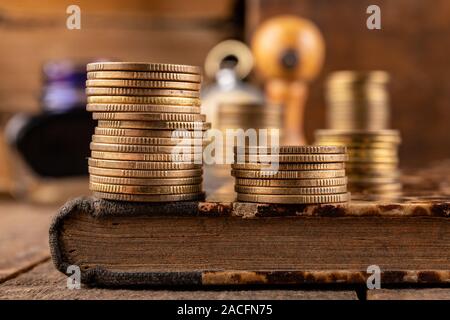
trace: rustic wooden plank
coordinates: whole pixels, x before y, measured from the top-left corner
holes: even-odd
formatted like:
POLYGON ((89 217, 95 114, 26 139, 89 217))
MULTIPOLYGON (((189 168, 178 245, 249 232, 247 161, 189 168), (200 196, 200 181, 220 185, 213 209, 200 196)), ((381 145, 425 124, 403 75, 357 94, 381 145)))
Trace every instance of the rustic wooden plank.
POLYGON ((369 290, 367 293, 367 299, 370 300, 450 300, 450 288, 418 288, 414 289, 389 289, 369 290))
POLYGON ((328 300, 332 299, 347 300, 356 300, 357 296, 355 292, 351 290, 288 290, 284 289, 268 290, 252 290, 248 289, 240 290, 212 290, 196 291, 195 288, 178 290, 168 290, 163 288, 148 290, 140 290, 118 289, 112 290, 95 288, 91 288, 84 286, 79 290, 71 290, 67 289, 67 278, 62 274, 55 270, 54 266, 49 262, 47 262, 26 273, 21 275, 15 279, 0 285, 0 299, 128 299, 145 299, 149 300, 156 299, 170 300, 183 299, 191 299, 195 300, 212 299, 216 300, 227 299, 244 299, 257 300, 261 299, 288 300, 328 300))
POLYGON ((28 204, 21 204, 13 202, 0 203, 0 284, 41 262, 49 259, 48 238, 48 227, 51 221, 51 217, 56 211, 56 207, 41 207, 28 204))

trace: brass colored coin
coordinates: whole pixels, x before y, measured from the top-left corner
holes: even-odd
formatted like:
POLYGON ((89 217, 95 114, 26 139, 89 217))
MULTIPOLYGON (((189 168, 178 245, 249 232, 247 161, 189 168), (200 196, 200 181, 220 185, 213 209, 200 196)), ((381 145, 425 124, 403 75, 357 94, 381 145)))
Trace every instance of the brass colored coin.
POLYGON ((237 178, 235 179, 236 185, 246 186, 261 187, 291 187, 295 188, 304 187, 322 187, 341 186, 345 186, 347 183, 347 177, 340 178, 318 179, 285 180, 265 179, 245 179, 237 178))
MULTIPOLYGON (((342 162, 338 162, 334 163, 282 163, 278 164, 277 169, 281 171, 304 170, 336 170, 345 169, 345 164, 342 162)), ((270 165, 263 164, 257 163, 246 163, 242 164, 231 164, 232 169, 239 170, 266 170, 271 168, 270 165)))
POLYGON ((356 185, 364 186, 375 185, 380 184, 378 185, 387 184, 398 183, 399 181, 398 177, 397 176, 379 177, 374 177, 359 175, 350 175, 348 176, 349 184, 356 185))
POLYGON ((329 170, 297 171, 276 171, 278 172, 270 171, 244 170, 232 170, 231 175, 238 178, 244 178, 267 179, 317 179, 332 178, 345 177, 345 170, 329 170))
POLYGON ((104 143, 90 142, 90 149, 94 151, 116 152, 133 153, 171 153, 189 153, 193 154, 202 152, 202 146, 175 146, 153 145, 142 145, 120 144, 108 144, 104 143))
POLYGON ((370 185, 360 184, 361 185, 355 184, 351 184, 350 187, 355 190, 364 190, 376 192, 384 192, 399 191, 403 188, 401 183, 389 183, 387 184, 374 184, 370 185))
POLYGON ((268 163, 272 162, 287 163, 309 163, 332 162, 343 162, 348 160, 348 156, 345 154, 294 154, 272 155, 253 155, 250 154, 246 155, 235 155, 235 163, 255 163, 259 162, 268 163))
POLYGON ((143 137, 115 136, 92 135, 92 142, 111 144, 120 144, 143 145, 151 145, 174 146, 178 145, 189 146, 200 146, 204 145, 210 141, 200 139, 196 139, 186 138, 182 139, 174 138, 165 138, 143 137))
POLYGON ((139 195, 121 194, 115 193, 97 192, 93 192, 93 195, 98 198, 106 199, 111 200, 133 202, 162 202, 185 201, 199 201, 204 200, 205 196, 204 193, 190 193, 186 194, 166 195, 139 195))
POLYGON ((330 85, 346 83, 375 83, 384 84, 388 82, 390 77, 388 72, 383 71, 379 70, 373 71, 357 71, 346 70, 342 71, 335 71, 329 76, 327 80, 327 84, 330 85))
POLYGON ((398 157, 398 153, 396 149, 367 149, 369 148, 364 149, 360 148, 362 149, 349 149, 347 153, 349 157, 350 161, 354 158, 366 158, 375 157, 375 158, 379 157, 396 158, 398 157))
POLYGON ((117 185, 152 186, 171 186, 192 185, 201 184, 203 180, 201 176, 199 177, 175 178, 150 179, 142 178, 124 178, 118 177, 100 176, 91 174, 89 177, 90 181, 96 183, 117 185))
POLYGON ((235 185, 235 191, 239 193, 250 194, 257 194, 280 195, 311 195, 334 194, 347 193, 347 186, 322 187, 308 188, 281 188, 255 187, 243 186, 235 185))
POLYGON ((166 138, 177 139, 188 138, 203 139, 203 132, 199 131, 175 130, 157 130, 135 129, 125 129, 107 128, 103 128, 95 127, 95 135, 116 136, 143 137, 166 138))
POLYGON ((98 120, 98 127, 103 128, 136 129, 149 129, 172 130, 207 130, 211 128, 211 124, 209 123, 199 121, 195 122, 156 121, 134 121, 120 120, 116 121, 102 120, 98 120))
POLYGON ((141 72, 119 71, 98 71, 94 72, 87 72, 87 79, 117 79, 140 80, 153 80, 170 81, 183 82, 200 83, 202 79, 200 75, 193 74, 179 73, 148 72, 141 72))
POLYGON ((184 162, 200 164, 202 163, 202 154, 194 154, 190 153, 172 154, 168 153, 164 154, 150 153, 134 153, 112 152, 91 151, 92 158, 110 160, 142 161, 157 162, 163 162, 186 163, 184 162))
POLYGON ((195 91, 199 91, 201 87, 200 83, 195 83, 171 81, 163 81, 141 80, 117 79, 103 79, 97 80, 86 80, 86 87, 116 87, 145 88, 149 88, 172 89, 191 90, 195 91))
POLYGON ((398 157, 349 157, 349 163, 380 163, 393 164, 397 164, 400 162, 399 161, 398 157))
POLYGON ((119 70, 130 71, 137 71, 160 72, 180 73, 184 73, 201 74, 201 68, 197 66, 183 65, 174 64, 154 63, 128 62, 95 62, 87 64, 87 71, 115 71, 119 70))
POLYGON ((354 149, 356 150, 363 149, 371 149, 396 150, 398 147, 398 143, 386 142, 355 142, 347 141, 349 142, 335 140, 329 139, 331 140, 325 139, 320 139, 320 144, 334 145, 338 145, 347 146, 347 152, 348 152, 354 149))
POLYGON ((89 96, 138 96, 149 97, 153 96, 168 97, 198 98, 200 95, 198 91, 183 90, 167 89, 155 89, 133 88, 125 88, 113 87, 109 88, 99 87, 87 87, 86 90, 86 95, 89 96))
POLYGON ((134 104, 87 104, 86 111, 95 112, 129 112, 152 113, 170 113, 193 114, 200 114, 201 110, 199 106, 180 106, 158 105, 134 104))
POLYGON ((201 164, 187 163, 159 162, 130 161, 109 160, 89 158, 88 161, 89 166, 105 168, 120 169, 145 170, 178 170, 199 169, 203 169, 201 164))
POLYGON ((195 185, 173 186, 142 186, 120 185, 102 184, 90 182, 90 190, 95 191, 111 193, 130 194, 162 195, 165 194, 183 194, 198 193, 202 192, 202 185, 195 185))
POLYGON ((348 170, 352 170, 364 172, 370 172, 374 171, 385 172, 394 171, 398 169, 398 168, 397 164, 393 163, 351 163, 347 162, 346 165, 346 169, 348 170))
POLYGON ((206 116, 202 114, 191 114, 169 113, 121 113, 93 112, 93 120, 124 120, 147 121, 165 121, 188 122, 203 122, 206 120, 206 116))
POLYGON ((119 177, 142 178, 176 178, 193 177, 197 177, 202 175, 202 169, 182 170, 139 170, 117 169, 101 168, 97 167, 89 166, 89 173, 96 175, 107 176, 119 177))
POLYGON ((341 142, 349 142, 350 145, 353 142, 387 142, 398 143, 401 141, 400 134, 398 130, 376 130, 372 131, 362 130, 338 130, 325 129, 321 130, 316 130, 315 133, 316 139, 320 141, 324 139, 327 141, 331 141, 335 140, 341 142))
POLYGON ((235 147, 235 152, 237 151, 238 153, 257 154, 269 155, 274 153, 283 155, 286 154, 341 154, 346 152, 346 148, 342 146, 320 146, 313 145, 309 146, 290 146, 268 147, 254 147, 250 146, 244 147, 235 147))
POLYGON ((251 194, 237 193, 237 201, 250 202, 266 203, 283 204, 295 204, 293 203, 302 204, 316 204, 339 203, 344 203, 349 201, 350 197, 349 193, 336 194, 332 195, 273 195, 251 194))
POLYGON ((201 105, 200 99, 196 98, 173 97, 155 96, 107 96, 88 96, 86 101, 90 104, 103 103, 108 103, 113 104, 117 103, 122 104, 144 104, 167 105, 176 105, 197 106, 201 105))

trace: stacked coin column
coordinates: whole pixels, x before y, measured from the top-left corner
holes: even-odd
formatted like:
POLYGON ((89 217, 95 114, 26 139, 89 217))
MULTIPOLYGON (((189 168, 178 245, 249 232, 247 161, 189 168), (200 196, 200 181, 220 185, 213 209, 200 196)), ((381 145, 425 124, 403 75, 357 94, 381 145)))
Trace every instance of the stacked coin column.
POLYGON ((401 190, 400 176, 398 168, 399 159, 398 154, 398 149, 400 142, 400 133, 396 130, 389 130, 389 98, 386 87, 389 77, 388 73, 381 71, 364 72, 346 71, 339 71, 331 74, 327 82, 326 92, 328 124, 328 130, 316 130, 316 144, 323 145, 343 145, 348 147, 349 160, 346 167, 349 180, 349 190, 354 193, 360 193, 378 196, 397 196, 401 190))
POLYGON ((180 65, 143 63, 106 62, 88 64, 87 94, 88 98, 87 110, 93 112, 93 116, 98 122, 91 144, 91 156, 89 160, 90 188, 96 197, 113 200, 148 202, 156 202, 198 200, 204 197, 202 186, 202 143, 203 131, 209 128, 209 124, 205 122, 205 116, 200 114, 200 103, 199 94, 201 78, 199 67, 180 65))
POLYGON ((277 148, 257 147, 235 148, 235 162, 232 166, 232 174, 235 178, 235 189, 238 201, 283 204, 341 204, 349 201, 350 196, 347 190, 347 180, 345 172, 346 151, 345 147, 333 146, 282 146, 277 148))

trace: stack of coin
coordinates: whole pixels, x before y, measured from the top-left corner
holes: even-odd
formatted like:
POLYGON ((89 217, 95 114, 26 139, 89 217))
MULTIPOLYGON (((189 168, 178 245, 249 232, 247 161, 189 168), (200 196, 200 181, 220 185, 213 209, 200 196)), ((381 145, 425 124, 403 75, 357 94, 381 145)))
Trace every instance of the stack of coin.
POLYGON ((262 104, 241 102, 243 103, 223 103, 219 104, 218 115, 218 127, 220 130, 233 129, 259 129, 274 128, 278 129, 282 127, 282 111, 283 109, 281 105, 268 105, 262 104))
POLYGON ((389 98, 387 91, 387 84, 389 80, 389 75, 383 71, 360 72, 352 71, 339 71, 334 72, 330 75, 326 84, 327 120, 327 128, 335 130, 380 130, 388 128, 390 119, 389 98))
POLYGON ((400 176, 398 168, 399 159, 398 154, 398 147, 401 141, 400 135, 398 130, 357 131, 321 130, 316 130, 316 143, 319 145, 336 145, 347 146, 349 159, 346 165, 346 169, 349 182, 349 191, 357 193, 365 193, 378 196, 397 195, 401 190, 400 176))
POLYGON ((238 201, 247 202, 286 204, 314 204, 345 203, 350 199, 347 190, 347 180, 345 172, 346 148, 339 146, 292 146, 270 147, 235 147, 235 162, 232 166, 232 174, 235 178, 235 189, 238 201))
POLYGON ((88 103, 87 110, 93 112, 93 116, 98 122, 91 144, 91 156, 89 160, 90 188, 98 198, 127 201, 156 202, 198 200, 204 197, 202 189, 202 154, 203 132, 210 127, 205 121, 205 116, 200 114, 200 103, 199 94, 201 79, 200 68, 193 66, 166 64, 113 62, 102 62, 87 64, 88 77, 86 90, 88 103))

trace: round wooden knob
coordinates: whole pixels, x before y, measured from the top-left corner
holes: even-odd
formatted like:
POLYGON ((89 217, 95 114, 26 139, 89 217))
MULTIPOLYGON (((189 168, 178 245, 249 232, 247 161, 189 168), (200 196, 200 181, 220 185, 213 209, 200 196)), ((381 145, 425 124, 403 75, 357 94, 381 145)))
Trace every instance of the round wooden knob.
POLYGON ((302 80, 309 81, 315 78, 321 70, 324 61, 325 47, 323 38, 318 28, 310 21, 294 16, 278 16, 264 22, 256 31, 252 40, 252 49, 254 56, 256 68, 263 77, 267 79, 279 78, 289 80, 302 80))

